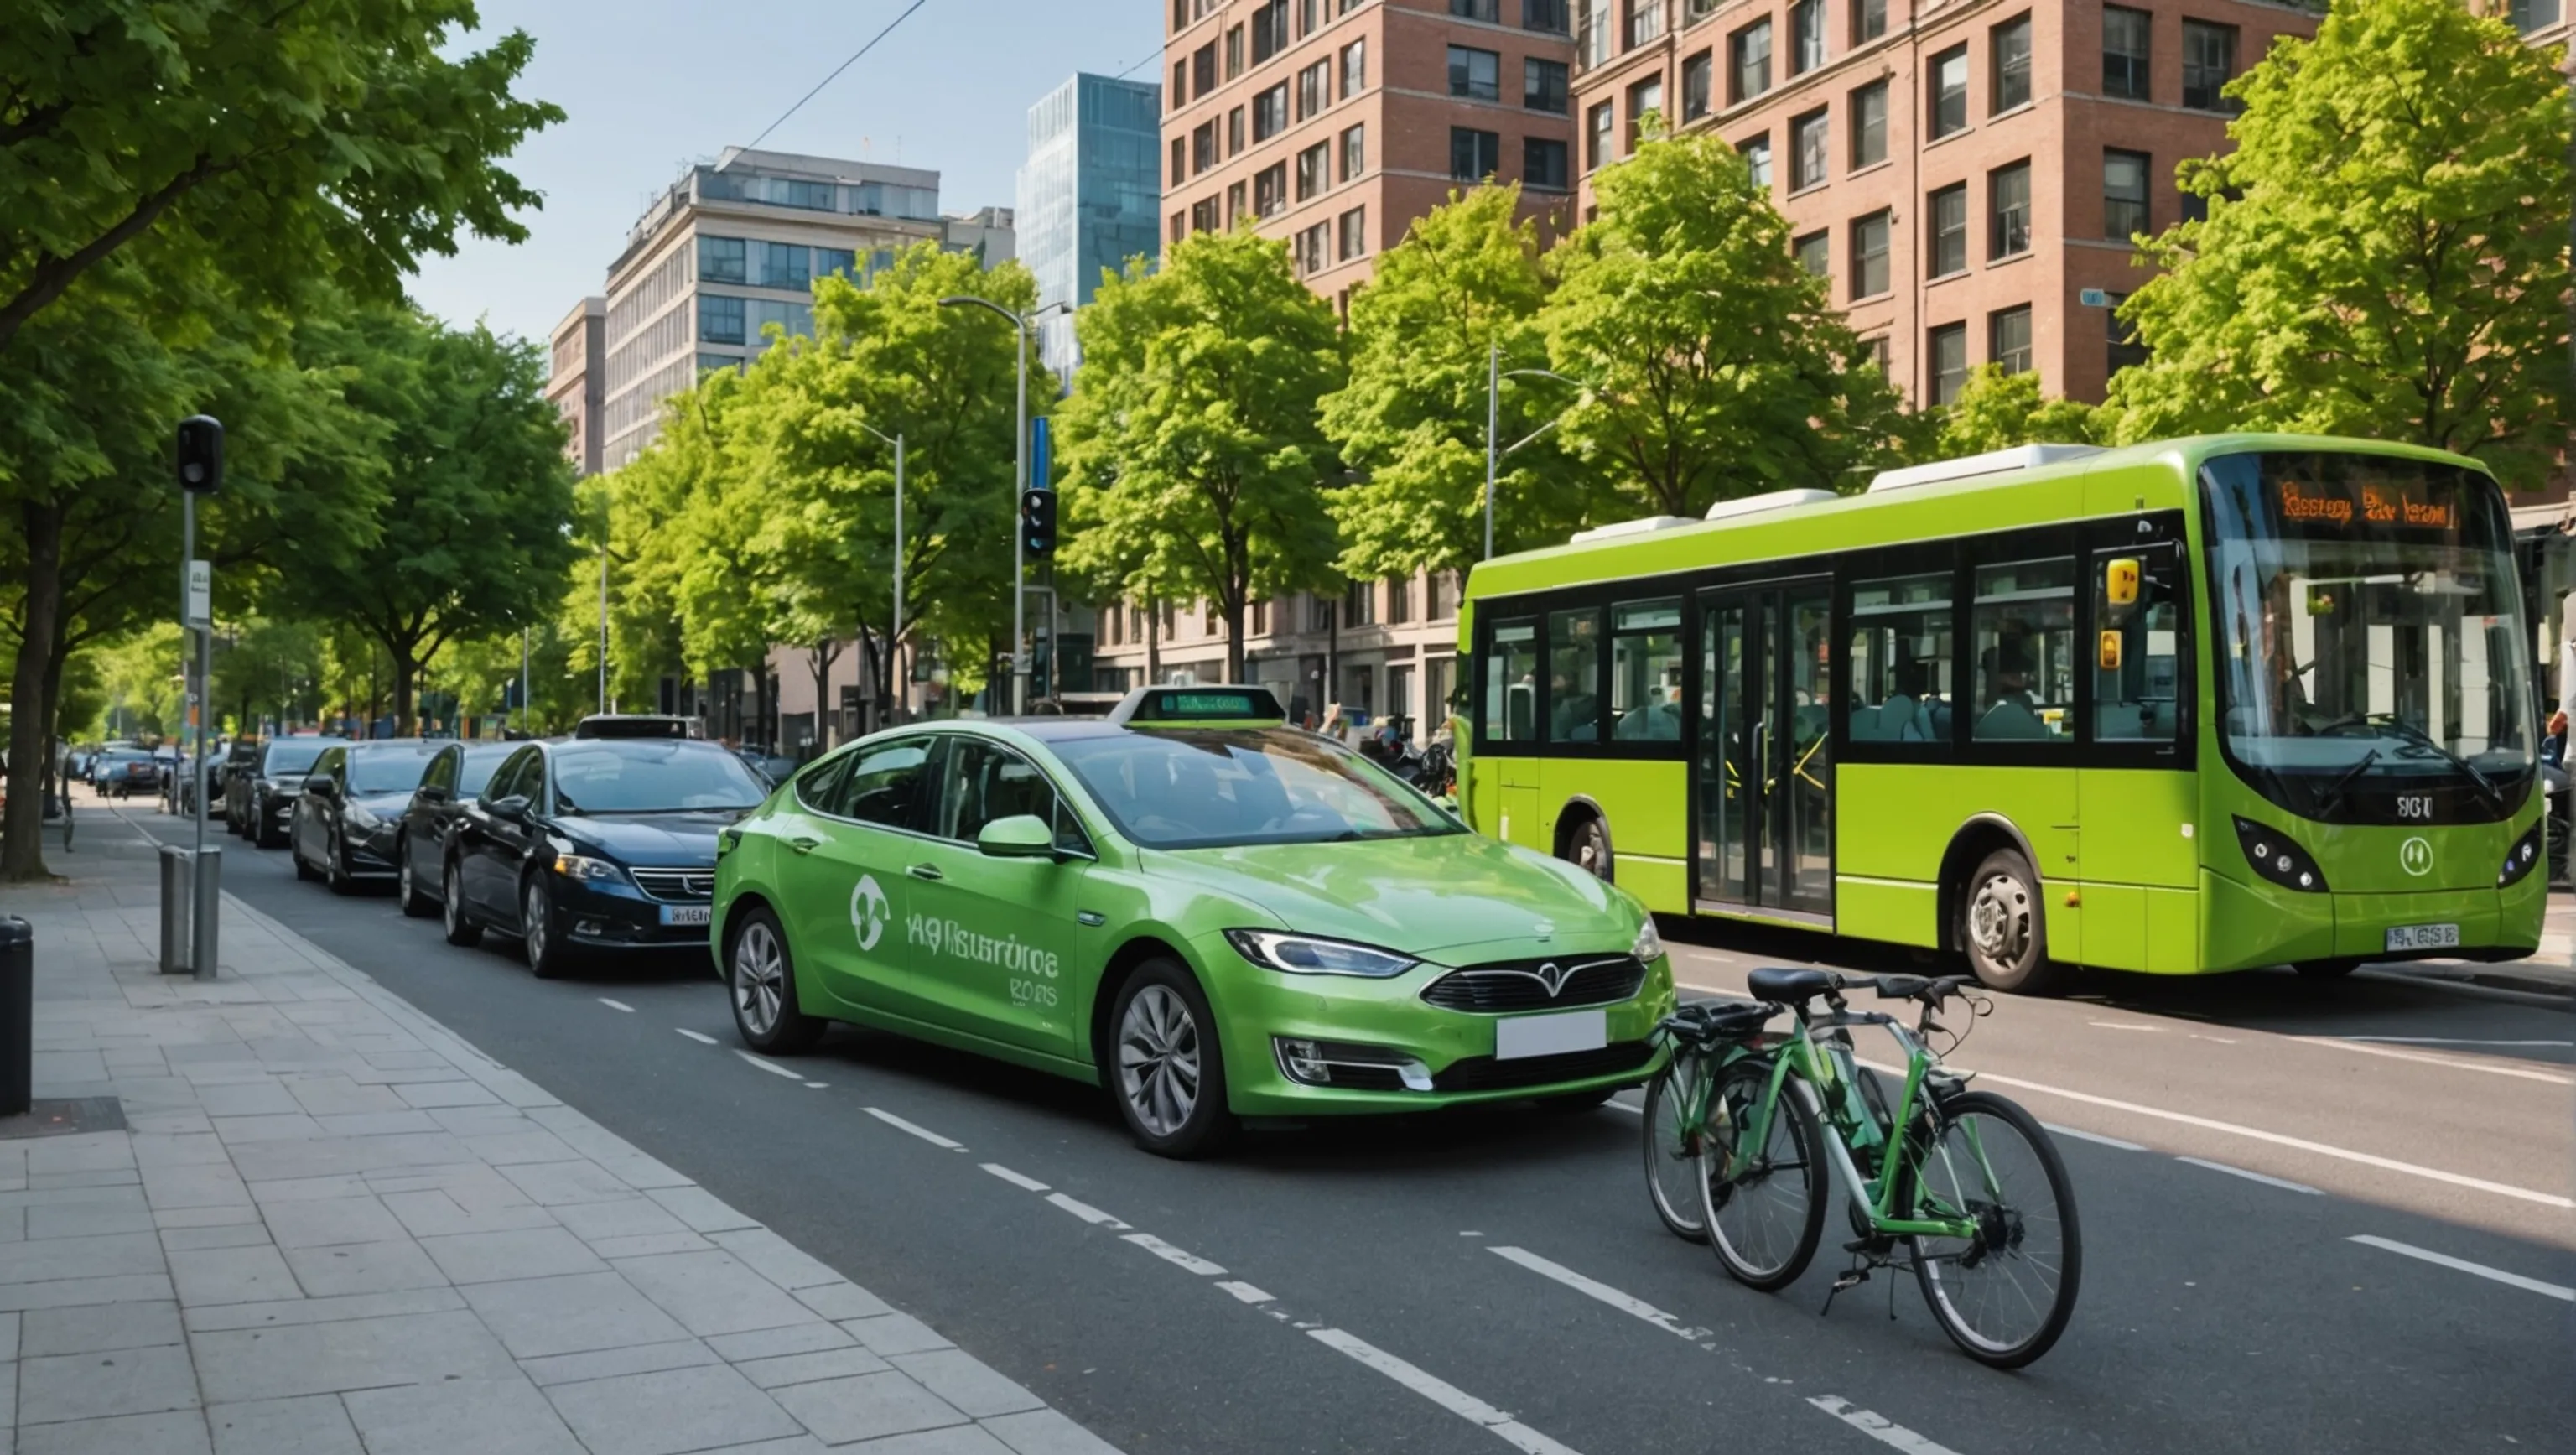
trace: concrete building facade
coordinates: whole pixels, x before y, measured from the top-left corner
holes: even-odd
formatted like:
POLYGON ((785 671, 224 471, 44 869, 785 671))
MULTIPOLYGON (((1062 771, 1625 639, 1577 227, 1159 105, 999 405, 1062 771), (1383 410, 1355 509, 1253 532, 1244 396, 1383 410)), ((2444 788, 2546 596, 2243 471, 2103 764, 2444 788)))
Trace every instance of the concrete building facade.
POLYGON ((568 429, 566 452, 578 476, 594 475, 601 470, 602 444, 600 429, 604 408, 605 372, 599 365, 605 351, 606 298, 594 296, 582 299, 554 329, 551 336, 550 367, 545 396, 557 409, 568 429))

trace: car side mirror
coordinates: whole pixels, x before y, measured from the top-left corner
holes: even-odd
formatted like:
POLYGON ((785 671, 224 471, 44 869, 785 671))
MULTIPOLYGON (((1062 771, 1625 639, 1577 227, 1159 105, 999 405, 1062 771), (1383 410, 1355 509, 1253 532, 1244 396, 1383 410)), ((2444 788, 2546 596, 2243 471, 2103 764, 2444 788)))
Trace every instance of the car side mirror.
POLYGON ((526 819, 531 801, 523 795, 514 794, 497 800, 492 800, 486 804, 487 811, 496 818, 512 822, 522 822, 526 819))
POLYGON ((423 802, 435 803, 448 801, 450 793, 444 786, 424 784, 416 788, 416 797, 423 802))
POLYGON ((1008 858, 1051 858, 1054 852, 1054 832, 1045 821, 1033 815, 1015 815, 990 821, 980 831, 977 842, 978 851, 989 857, 1008 858))
POLYGON ((303 781, 303 792, 325 797, 332 796, 336 790, 336 783, 330 774, 312 774, 303 781))

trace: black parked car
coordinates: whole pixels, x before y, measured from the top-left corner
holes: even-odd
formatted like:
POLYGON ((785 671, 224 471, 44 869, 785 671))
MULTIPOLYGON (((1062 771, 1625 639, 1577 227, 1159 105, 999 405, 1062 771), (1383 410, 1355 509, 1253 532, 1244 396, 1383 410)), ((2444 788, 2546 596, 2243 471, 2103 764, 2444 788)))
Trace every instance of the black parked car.
POLYGON ((232 831, 251 840, 257 847, 272 848, 287 844, 293 807, 307 777, 325 750, 347 742, 339 737, 298 736, 275 738, 256 744, 247 762, 238 762, 227 780, 225 816, 232 831))
POLYGON ((138 791, 147 794, 157 794, 161 780, 160 766, 151 753, 141 749, 111 749, 101 752, 91 765, 90 781, 94 791, 101 797, 127 798, 138 791))
POLYGON ((396 846, 399 906, 405 915, 424 918, 439 914, 442 867, 452 829, 489 780, 496 767, 521 746, 514 741, 449 742, 431 758, 403 814, 396 846))
POLYGON ((524 744, 510 755, 455 824, 442 879, 446 938, 454 945, 474 945, 486 928, 523 938, 530 967, 542 979, 559 975, 584 951, 706 946, 709 931, 718 832, 765 799, 769 788, 735 754, 718 744, 682 739, 602 739, 524 744))
POLYGON ((350 893, 359 878, 390 877, 397 872, 398 843, 403 813, 427 766, 442 745, 417 739, 388 739, 327 748, 316 761, 292 810, 289 847, 299 878, 323 878, 335 893, 350 893))

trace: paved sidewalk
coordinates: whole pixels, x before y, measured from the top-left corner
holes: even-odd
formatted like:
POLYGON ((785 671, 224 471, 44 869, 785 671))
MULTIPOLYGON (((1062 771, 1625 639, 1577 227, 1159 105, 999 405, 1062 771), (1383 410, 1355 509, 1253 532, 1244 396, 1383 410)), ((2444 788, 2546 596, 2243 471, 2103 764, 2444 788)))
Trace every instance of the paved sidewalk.
POLYGON ((356 970, 236 900, 227 900, 220 979, 159 976, 154 861, 126 827, 103 817, 64 867, 82 876, 66 886, 0 888, 0 908, 36 926, 35 1096, 119 1098, 129 1130, 0 1140, 0 1427, 18 1455, 664 1455, 717 1450, 812 1455, 827 1448, 891 1455, 1117 1455, 1022 1388, 439 1026, 356 970))

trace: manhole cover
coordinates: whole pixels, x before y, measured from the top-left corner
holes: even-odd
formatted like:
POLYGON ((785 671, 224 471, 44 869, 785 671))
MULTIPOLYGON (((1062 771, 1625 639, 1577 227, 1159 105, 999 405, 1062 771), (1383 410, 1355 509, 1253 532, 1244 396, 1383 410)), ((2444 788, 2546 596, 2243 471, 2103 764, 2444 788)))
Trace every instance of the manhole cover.
POLYGON ((126 1130, 127 1124, 118 1098, 112 1097, 33 1099, 28 1112, 17 1116, 0 1117, 0 1140, 126 1130))

